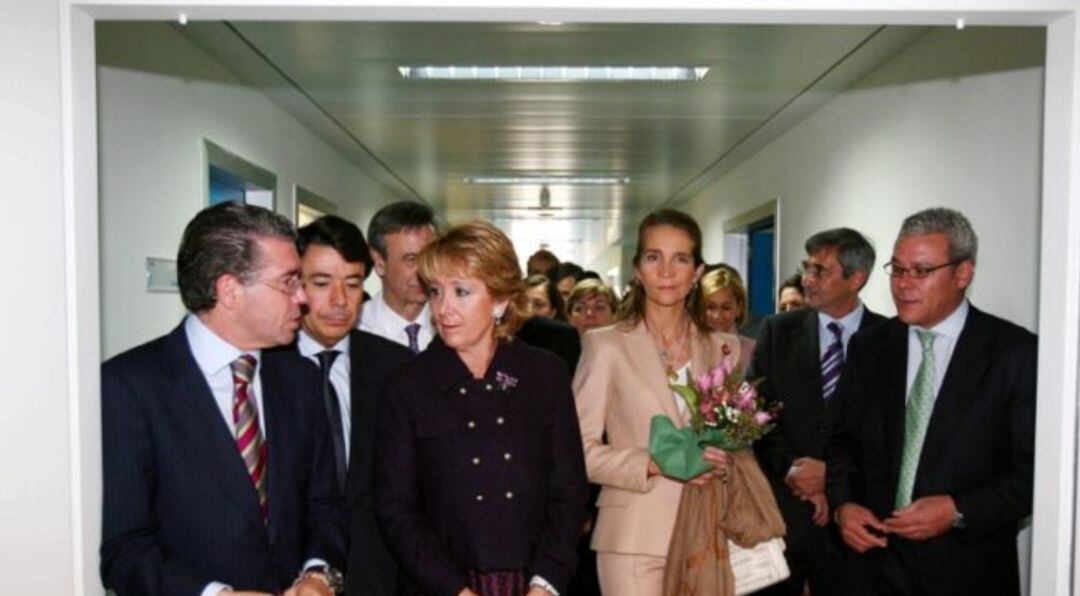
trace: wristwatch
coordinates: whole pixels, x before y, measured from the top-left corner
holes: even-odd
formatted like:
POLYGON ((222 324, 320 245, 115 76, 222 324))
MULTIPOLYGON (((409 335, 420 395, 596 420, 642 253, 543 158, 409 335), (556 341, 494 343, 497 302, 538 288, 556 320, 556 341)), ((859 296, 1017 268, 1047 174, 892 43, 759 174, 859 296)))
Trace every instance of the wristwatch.
POLYGON ((303 571, 298 579, 305 579, 309 577, 314 577, 326 583, 335 595, 340 594, 344 591, 344 576, 342 572, 331 566, 327 565, 315 565, 303 571))

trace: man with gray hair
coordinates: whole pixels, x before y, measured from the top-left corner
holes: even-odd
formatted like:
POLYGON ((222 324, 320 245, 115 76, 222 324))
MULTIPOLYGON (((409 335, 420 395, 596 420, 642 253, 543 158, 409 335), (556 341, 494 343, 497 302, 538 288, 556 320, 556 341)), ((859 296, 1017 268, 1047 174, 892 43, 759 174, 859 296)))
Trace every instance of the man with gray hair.
POLYGON ((842 595, 842 547, 828 527, 829 513, 825 492, 824 447, 827 415, 840 375, 848 343, 853 334, 885 319, 863 306, 858 296, 868 279, 875 259, 874 249, 864 236, 851 228, 835 228, 814 234, 805 242, 806 257, 802 264, 802 278, 807 308, 773 316, 763 320, 747 379, 763 379, 758 389, 769 399, 784 402, 775 430, 756 444, 756 452, 771 483, 788 530, 786 556, 792 573, 788 581, 768 589, 770 595, 801 596, 807 582, 813 594, 842 595))
POLYGON ((171 333, 112 358, 102 365, 103 511, 101 574, 104 585, 121 596, 148 594, 211 596, 245 590, 294 596, 325 596, 340 588, 344 541, 327 417, 316 389, 321 381, 315 368, 264 348, 292 342, 307 298, 301 283, 295 231, 289 221, 261 207, 226 202, 203 210, 186 226, 177 257, 180 297, 190 313, 171 333))
POLYGON ((826 448, 829 503, 846 546, 846 585, 850 594, 887 595, 1021 594, 1016 541, 1019 522, 1031 513, 1032 499, 1036 356, 1036 336, 1024 329, 974 308, 965 295, 976 273, 977 238, 966 216, 946 208, 920 211, 904 220, 887 269, 898 316, 854 338, 836 397, 833 425, 826 448))

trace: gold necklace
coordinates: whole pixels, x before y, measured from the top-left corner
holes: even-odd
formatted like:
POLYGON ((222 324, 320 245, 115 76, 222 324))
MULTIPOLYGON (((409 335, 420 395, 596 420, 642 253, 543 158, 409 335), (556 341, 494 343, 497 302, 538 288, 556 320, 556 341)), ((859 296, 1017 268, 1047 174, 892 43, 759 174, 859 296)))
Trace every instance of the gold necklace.
POLYGON ((686 351, 689 337, 689 329, 690 323, 688 320, 677 343, 679 351, 674 353, 669 352, 664 346, 662 341, 658 340, 656 336, 646 322, 646 327, 655 346, 658 351, 665 369, 666 374, 670 381, 675 382, 678 378, 678 374, 671 362, 678 360, 681 355, 686 351))

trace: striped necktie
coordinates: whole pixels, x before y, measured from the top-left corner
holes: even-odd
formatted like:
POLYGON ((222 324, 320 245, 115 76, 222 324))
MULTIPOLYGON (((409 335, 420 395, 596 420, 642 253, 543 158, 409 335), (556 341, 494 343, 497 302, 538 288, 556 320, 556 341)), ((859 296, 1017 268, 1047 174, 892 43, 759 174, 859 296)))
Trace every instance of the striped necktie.
POLYGON ((406 326, 405 329, 408 339, 408 349, 417 355, 421 350, 418 341, 418 337, 421 325, 415 322, 406 326))
POLYGON ((822 394, 824 400, 829 401, 836 389, 844 361, 842 337, 843 327, 839 322, 829 322, 827 328, 833 335, 833 340, 829 345, 821 360, 822 394))
POLYGON ((254 357, 245 353, 230 365, 233 374, 234 390, 232 411, 237 447, 257 493, 260 511, 264 524, 268 518, 267 480, 266 473, 268 457, 267 448, 260 429, 258 412, 255 405, 251 388, 251 383, 255 371, 256 361, 254 357))
POLYGON ((896 508, 901 508, 911 503, 913 490, 921 452, 935 399, 935 380, 936 366, 933 348, 935 336, 933 332, 916 329, 915 331, 921 344, 922 352, 922 359, 911 387, 905 410, 903 451, 895 503, 896 508))

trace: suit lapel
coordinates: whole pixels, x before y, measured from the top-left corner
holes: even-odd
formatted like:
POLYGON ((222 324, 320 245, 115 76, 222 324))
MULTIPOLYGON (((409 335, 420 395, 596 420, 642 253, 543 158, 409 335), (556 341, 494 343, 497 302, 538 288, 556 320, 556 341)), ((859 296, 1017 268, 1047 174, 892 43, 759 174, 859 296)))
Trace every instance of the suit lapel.
POLYGON ((350 442, 351 447, 349 465, 350 469, 363 465, 363 455, 369 451, 368 445, 371 444, 375 430, 375 421, 378 396, 373 394, 376 371, 371 368, 370 361, 374 354, 368 354, 364 357, 365 348, 361 334, 352 331, 350 342, 350 410, 351 419, 350 442))
POLYGON ((822 384, 820 358, 819 318, 815 310, 807 309, 809 313, 802 325, 796 329, 796 334, 802 336, 793 339, 801 344, 806 358, 802 363, 805 368, 805 373, 796 377, 808 379, 813 383, 811 392, 816 399, 815 405, 823 406, 822 384))
POLYGON ((172 422, 188 439, 187 447, 195 454, 194 461, 198 461, 226 494, 253 523, 262 526, 256 492, 237 449, 235 438, 231 435, 205 379, 194 360, 182 325, 170 340, 169 363, 176 363, 177 379, 165 401, 166 407, 172 417, 172 422))
POLYGON ((668 383, 668 377, 658 350, 643 321, 640 321, 631 331, 625 334, 625 340, 627 344, 627 354, 631 355, 631 363, 641 374, 645 378, 648 385, 647 390, 657 401, 663 413, 679 426, 683 426, 682 418, 674 401, 673 393, 668 383))
MULTIPOLYGON (((277 371, 265 365, 265 358, 259 372, 261 382, 263 423, 265 429, 264 438, 267 442, 268 461, 267 496, 270 507, 269 517, 267 521, 267 528, 271 536, 275 535, 281 521, 274 515, 276 511, 281 511, 281 507, 275 507, 275 503, 286 503, 285 493, 287 489, 283 480, 286 476, 284 450, 289 448, 288 436, 283 427, 287 425, 289 417, 287 403, 289 396, 283 393, 284 384, 276 377, 277 371)), ((245 478, 253 496, 257 494, 245 471, 245 478)))
POLYGON ((936 398, 920 457, 920 466, 922 461, 935 461, 946 446, 950 436, 949 429, 961 423, 960 419, 965 403, 974 396, 977 385, 982 378, 989 363, 988 352, 989 337, 979 318, 981 314, 974 307, 970 307, 967 319, 954 347, 940 390, 936 398))
POLYGON ((881 371, 880 388, 883 427, 882 431, 885 443, 885 452, 888 456, 889 477, 894 483, 891 489, 895 493, 895 482, 898 477, 903 448, 904 426, 906 403, 906 390, 908 339, 907 326, 897 320, 888 323, 894 326, 887 336, 877 365, 870 370, 881 371))

